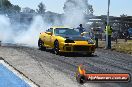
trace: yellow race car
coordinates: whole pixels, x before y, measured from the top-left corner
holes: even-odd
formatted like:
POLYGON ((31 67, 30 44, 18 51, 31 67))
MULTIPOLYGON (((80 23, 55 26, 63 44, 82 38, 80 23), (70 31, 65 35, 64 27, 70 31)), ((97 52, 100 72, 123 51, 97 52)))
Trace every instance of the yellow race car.
POLYGON ((82 53, 86 53, 90 55, 95 52, 95 44, 92 40, 91 38, 83 36, 83 32, 81 35, 80 32, 75 29, 73 29, 65 27, 52 27, 49 29, 45 31, 47 32, 44 32, 40 33, 39 39, 38 41, 38 45, 39 49, 44 50, 47 48, 52 48, 54 53, 57 54, 64 52, 74 52, 79 53, 77 52, 82 53))

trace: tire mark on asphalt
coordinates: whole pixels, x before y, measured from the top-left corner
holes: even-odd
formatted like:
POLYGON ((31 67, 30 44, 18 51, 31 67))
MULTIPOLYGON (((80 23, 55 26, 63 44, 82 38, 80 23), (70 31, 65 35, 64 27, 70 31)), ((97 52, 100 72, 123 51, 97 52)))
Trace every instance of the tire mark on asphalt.
MULTIPOLYGON (((57 65, 52 67, 60 69, 60 71, 64 71, 63 72, 68 74, 72 72, 75 72, 75 71, 77 67, 80 63, 84 64, 87 68, 89 72, 93 72, 94 70, 95 74, 97 72, 106 72, 106 70, 101 66, 100 68, 99 65, 105 65, 106 62, 106 64, 108 63, 110 68, 113 67, 111 68, 115 68, 119 69, 118 68, 122 70, 124 70, 124 66, 125 65, 120 66, 120 62, 118 65, 117 61, 121 61, 121 63, 129 63, 131 62, 131 58, 130 61, 128 60, 130 58, 127 58, 129 56, 126 57, 127 59, 122 59, 123 58, 122 56, 120 60, 120 58, 116 57, 118 58, 111 58, 111 57, 119 54, 115 54, 111 56, 110 54, 106 55, 108 54, 101 55, 101 51, 98 52, 97 50, 97 55, 99 55, 99 57, 82 57, 84 58, 80 57, 67 57, 55 55, 48 52, 43 51, 39 51, 38 49, 29 48, 31 49, 27 48, 21 48, 23 49, 19 49, 28 53, 29 53, 30 56, 34 55, 35 56, 39 59, 39 61, 43 62, 46 61, 55 65, 57 65), (115 60, 116 62, 113 64, 117 63, 116 65, 112 66, 111 62, 112 64, 115 60), (62 69, 65 68, 65 70, 62 69), (123 68, 121 68, 122 66, 123 68), (71 72, 69 72, 70 70, 71 72), (98 61, 99 60, 101 61, 98 61)), ((125 84, 117 83, 118 84, 122 87, 126 85, 125 84)), ((128 84, 128 87, 132 87, 129 85, 132 83, 128 84)), ((131 65, 130 66, 131 68, 131 65)))

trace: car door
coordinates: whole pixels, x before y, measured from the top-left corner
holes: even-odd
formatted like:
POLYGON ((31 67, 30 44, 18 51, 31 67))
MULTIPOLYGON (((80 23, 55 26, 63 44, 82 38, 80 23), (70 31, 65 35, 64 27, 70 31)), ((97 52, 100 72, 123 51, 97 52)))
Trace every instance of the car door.
POLYGON ((44 35, 43 38, 44 43, 47 47, 48 43, 48 38, 49 34, 48 36, 47 32, 49 32, 49 29, 47 29, 45 33, 47 34, 44 35))
MULTIPOLYGON (((48 47, 51 47, 51 39, 52 35, 47 34, 45 38, 46 44, 48 47)), ((49 32, 53 33, 53 28, 50 28, 50 30, 49 28, 47 32, 49 32)))

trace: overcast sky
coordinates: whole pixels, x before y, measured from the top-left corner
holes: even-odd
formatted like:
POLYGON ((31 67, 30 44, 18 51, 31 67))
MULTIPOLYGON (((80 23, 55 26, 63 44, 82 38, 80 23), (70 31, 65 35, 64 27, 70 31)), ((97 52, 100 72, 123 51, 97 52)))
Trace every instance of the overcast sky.
MULTIPOLYGON (((59 13, 63 13, 63 8, 64 2, 67 0, 10 0, 12 4, 18 5, 23 8, 24 7, 29 7, 33 9, 36 9, 38 4, 41 2, 43 2, 46 6, 47 11, 50 11, 59 13)), ((130 16, 132 16, 132 6, 131 8, 132 4, 132 0, 111 0, 110 13, 110 15, 115 16, 120 16, 122 14, 126 14, 130 16)), ((107 1, 109 0, 88 0, 91 5, 92 3, 94 11, 94 15, 103 15, 107 14, 107 1)))

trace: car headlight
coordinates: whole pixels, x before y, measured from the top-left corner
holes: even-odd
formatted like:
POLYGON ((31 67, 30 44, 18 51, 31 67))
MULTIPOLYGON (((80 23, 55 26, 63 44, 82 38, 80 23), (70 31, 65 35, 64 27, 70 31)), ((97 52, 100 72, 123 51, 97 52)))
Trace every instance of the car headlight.
POLYGON ((74 40, 67 39, 66 38, 65 43, 75 43, 74 40))

